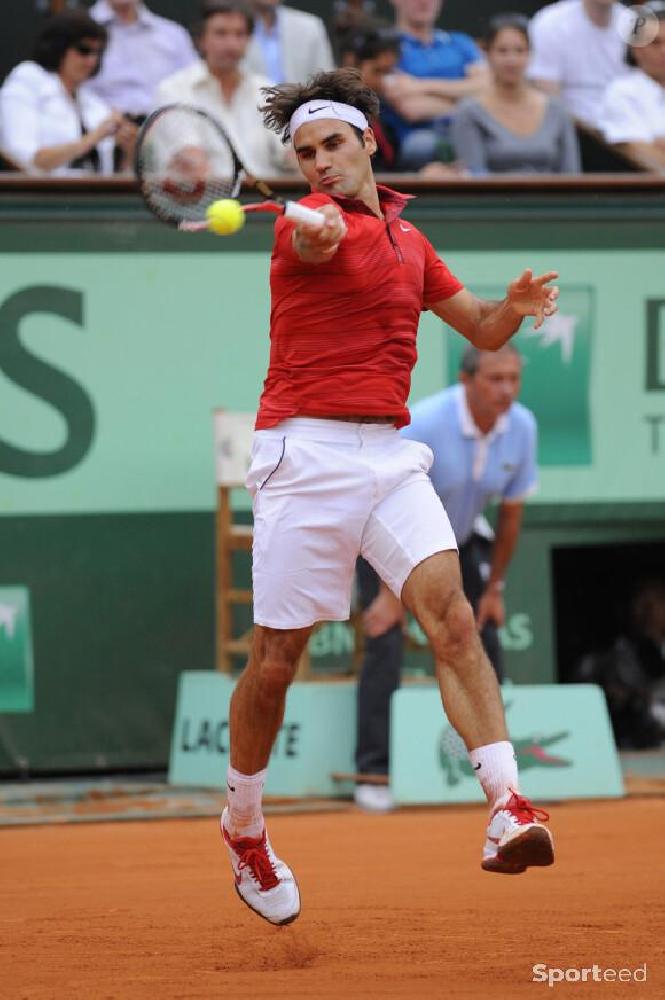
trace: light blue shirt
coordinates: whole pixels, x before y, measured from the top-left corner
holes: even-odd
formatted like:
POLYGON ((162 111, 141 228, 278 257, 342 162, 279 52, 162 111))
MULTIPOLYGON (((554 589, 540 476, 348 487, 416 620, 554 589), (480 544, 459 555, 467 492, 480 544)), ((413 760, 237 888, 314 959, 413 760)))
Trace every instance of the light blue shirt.
POLYGON ((534 491, 537 485, 536 451, 537 431, 535 416, 525 407, 516 401, 497 421, 494 428, 484 436, 474 423, 466 402, 466 394, 463 385, 454 385, 421 401, 411 408, 411 423, 400 431, 404 437, 427 444, 433 451, 434 459, 430 474, 435 490, 442 500, 459 545, 464 544, 472 533, 475 520, 491 500, 520 501, 534 491))
POLYGON ((155 108, 155 89, 161 80, 200 60, 187 31, 179 24, 154 14, 141 3, 138 8, 138 20, 130 24, 120 23, 106 0, 99 0, 90 10, 91 16, 107 28, 109 40, 99 73, 85 85, 110 106, 125 113, 145 115, 155 108))
MULTIPOLYGON (((456 80, 465 79, 469 65, 483 61, 482 53, 470 36, 459 32, 446 32, 436 29, 433 34, 431 41, 425 43, 408 33, 400 33, 400 56, 398 67, 401 71, 417 78, 427 78, 456 80)), ((432 121, 408 122, 386 102, 383 102, 381 113, 382 118, 400 141, 417 128, 432 127, 432 121)))
POLYGON ((261 50, 267 75, 275 85, 284 82, 285 76, 282 57, 281 32, 283 27, 280 9, 277 8, 275 22, 271 29, 267 29, 261 17, 256 17, 255 21, 254 36, 261 50))

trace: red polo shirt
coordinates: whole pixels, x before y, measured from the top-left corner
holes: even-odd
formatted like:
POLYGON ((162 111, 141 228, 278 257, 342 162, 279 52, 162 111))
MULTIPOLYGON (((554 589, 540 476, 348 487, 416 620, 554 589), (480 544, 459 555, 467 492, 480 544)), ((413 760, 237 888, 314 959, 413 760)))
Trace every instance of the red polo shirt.
POLYGON ((397 427, 410 423, 407 404, 412 370, 417 359, 416 340, 420 311, 459 292, 463 287, 437 255, 429 241, 409 222, 403 222, 399 216, 410 197, 379 185, 378 190, 384 220, 380 220, 362 201, 314 193, 302 199, 302 204, 315 208, 333 202, 342 209, 348 232, 335 255, 325 264, 302 263, 292 248, 293 224, 281 216, 276 222, 270 277, 271 288, 270 361, 256 421, 257 429, 268 428, 291 416, 379 415, 394 416, 397 427))

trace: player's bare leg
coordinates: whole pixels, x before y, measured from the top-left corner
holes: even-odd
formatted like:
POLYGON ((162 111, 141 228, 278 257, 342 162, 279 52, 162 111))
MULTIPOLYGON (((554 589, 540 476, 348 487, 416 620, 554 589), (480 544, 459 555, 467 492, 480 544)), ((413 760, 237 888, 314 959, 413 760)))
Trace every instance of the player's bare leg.
POLYGON ((253 632, 252 646, 247 666, 237 682, 231 699, 230 714, 231 766, 244 774, 254 774, 267 766, 271 750, 283 720, 287 689, 293 681, 300 657, 305 648, 312 629, 277 630, 255 625, 253 632))
POLYGON ((231 701, 230 724, 231 746, 231 765, 228 772, 228 803, 222 815, 221 828, 234 871, 236 890, 243 901, 258 914, 274 924, 286 924, 296 919, 300 911, 300 895, 293 872, 273 852, 263 821, 261 802, 270 752, 283 720, 286 694, 296 672, 298 662, 312 629, 278 630, 255 626, 249 661, 235 688, 231 701))
POLYGON ((490 806, 490 818, 482 865, 487 870, 513 874, 521 872, 530 866, 551 864, 553 859, 552 837, 539 820, 548 817, 518 794, 518 773, 513 748, 508 738, 502 701, 495 675, 482 647, 471 607, 463 593, 457 552, 447 551, 433 555, 414 568, 403 587, 402 601, 418 620, 430 643, 434 655, 441 694, 447 716, 464 741, 490 806))

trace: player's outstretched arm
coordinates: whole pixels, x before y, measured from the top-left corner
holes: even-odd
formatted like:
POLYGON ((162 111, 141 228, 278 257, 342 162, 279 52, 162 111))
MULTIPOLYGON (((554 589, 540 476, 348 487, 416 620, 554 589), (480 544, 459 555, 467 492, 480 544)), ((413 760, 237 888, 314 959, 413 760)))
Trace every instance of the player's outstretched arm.
POLYGON ((521 276, 508 286, 506 297, 500 301, 481 300, 465 288, 450 298, 433 305, 431 310, 466 338, 476 347, 482 350, 497 350, 518 331, 524 316, 535 316, 535 329, 542 325, 545 318, 556 313, 559 288, 548 284, 559 276, 553 270, 535 278, 531 269, 526 269, 521 276))
POLYGON ((324 227, 316 228, 304 223, 300 223, 293 229, 292 244, 297 255, 303 262, 315 264, 327 262, 336 253, 340 243, 346 234, 346 226, 342 213, 335 205, 327 204, 315 210, 324 215, 325 221, 324 227))

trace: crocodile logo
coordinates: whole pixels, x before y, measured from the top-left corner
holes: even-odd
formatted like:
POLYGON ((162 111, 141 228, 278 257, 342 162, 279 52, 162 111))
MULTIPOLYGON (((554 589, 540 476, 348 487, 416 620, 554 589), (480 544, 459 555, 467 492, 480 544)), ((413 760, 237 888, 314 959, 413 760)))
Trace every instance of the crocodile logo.
MULTIPOLYGON (((513 738, 513 744, 518 766, 521 772, 535 768, 572 767, 573 761, 568 758, 549 751, 548 749, 571 735, 569 731, 561 731, 548 735, 536 734, 520 738, 513 738)), ((451 726, 447 726, 441 733, 438 743, 438 759, 446 784, 450 787, 458 785, 464 778, 473 776, 475 772, 461 738, 451 726)))

